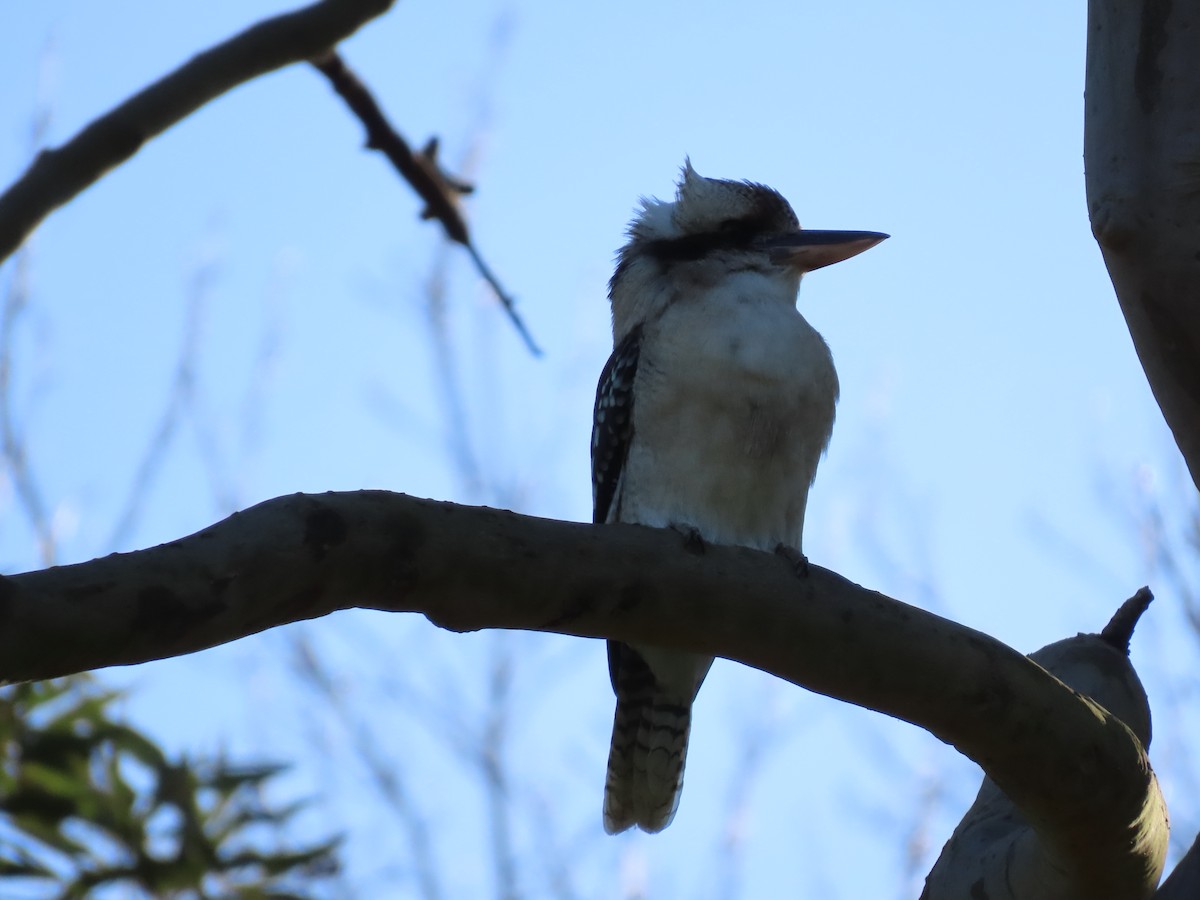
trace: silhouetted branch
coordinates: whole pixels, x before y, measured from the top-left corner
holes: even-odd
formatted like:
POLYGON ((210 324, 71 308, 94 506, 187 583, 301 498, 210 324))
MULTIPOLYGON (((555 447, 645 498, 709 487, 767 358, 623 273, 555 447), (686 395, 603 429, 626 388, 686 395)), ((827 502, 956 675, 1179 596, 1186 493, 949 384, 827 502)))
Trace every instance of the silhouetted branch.
POLYGON ((226 91, 256 77, 289 64, 316 57, 391 7, 394 0, 321 0, 313 5, 263 21, 202 53, 91 123, 63 146, 41 152, 23 175, 0 198, 0 260, 6 259, 47 215, 136 153, 142 145, 226 91))
MULTIPOLYGON (((187 538, 146 550, 0 579, 0 679, 23 680, 192 652, 275 626, 355 606, 397 612, 419 612, 448 629, 511 628, 615 639, 732 658, 827 695, 918 724, 978 762, 1036 831, 1043 856, 1057 863, 1062 877, 1096 900, 1140 896, 1159 879, 1166 844, 1165 807, 1144 749, 1130 728, 1087 697, 1073 691, 1036 663, 988 636, 872 592, 814 564, 804 579, 780 558, 744 548, 711 545, 702 556, 685 552, 674 532, 631 525, 589 526, 371 491, 282 497, 259 504, 187 538)), ((1129 660, 1093 635, 1088 644, 1112 655, 1109 671, 1129 660)))
POLYGON ((366 86, 348 66, 334 49, 311 62, 329 81, 363 125, 367 134, 366 147, 383 153, 426 205, 420 216, 425 219, 437 219, 442 225, 447 237, 466 248, 481 275, 491 287, 531 352, 538 357, 542 354, 515 308, 515 301, 503 288, 494 274, 483 260, 472 240, 458 204, 458 197, 473 190, 472 186, 447 173, 437 160, 438 140, 432 137, 420 152, 414 152, 406 141, 388 121, 377 101, 366 86))

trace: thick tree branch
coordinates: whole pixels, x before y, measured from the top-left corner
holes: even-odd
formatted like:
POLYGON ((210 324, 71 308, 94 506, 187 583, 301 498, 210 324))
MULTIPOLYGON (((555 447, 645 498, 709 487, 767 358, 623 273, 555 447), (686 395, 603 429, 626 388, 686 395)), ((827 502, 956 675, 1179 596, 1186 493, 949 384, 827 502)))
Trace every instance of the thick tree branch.
POLYGON ((45 217, 137 152, 146 141, 166 130, 214 98, 244 82, 284 66, 318 56, 391 7, 394 0, 322 0, 307 7, 260 22, 232 38, 200 54, 90 124, 62 147, 41 152, 22 176, 0 197, 0 262, 11 254, 45 217))
POLYGON ((632 525, 587 526, 375 492, 296 495, 265 502, 189 537, 148 550, 4 578, 0 583, 0 679, 30 679, 187 653, 272 627, 354 606, 421 613, 449 629, 516 628, 653 643, 736 659, 818 692, 919 724, 978 762, 1035 827, 1070 878, 1092 899, 1144 897, 1161 869, 1162 840, 1149 823, 1163 819, 1161 797, 1141 743, 1125 725, 1020 654, 987 636, 872 592, 816 566, 801 580, 785 561, 747 549, 713 546, 699 556, 684 551, 676 534, 632 525))
MULTIPOLYGON (((927 879, 921 900, 960 900, 967 897, 985 897, 989 900, 1089 900, 1094 894, 1082 888, 1074 870, 1063 861, 1087 853, 1087 847, 1068 850, 1054 843, 1061 838, 1040 830, 991 778, 985 778, 976 800, 956 828, 927 879)), ((1128 725, 1145 747, 1149 745, 1151 726, 1149 704, 1144 690, 1128 660, 1128 641, 1137 619, 1153 598, 1145 587, 1123 605, 1101 634, 1083 634, 1051 644, 1029 657, 1067 685, 1100 704, 1128 725)), ((1142 881, 1131 881, 1118 896, 1140 898, 1149 896, 1160 873, 1168 837, 1165 809, 1160 805, 1146 805, 1146 818, 1128 831, 1129 841, 1156 845, 1158 853, 1143 855, 1149 867, 1142 881)))
POLYGON ((1200 0, 1090 0, 1085 102, 1085 156, 1087 193, 1091 222, 1147 379, 1196 483, 1200 485, 1200 253, 1200 116, 1200 58, 1195 37, 1200 31, 1200 0))

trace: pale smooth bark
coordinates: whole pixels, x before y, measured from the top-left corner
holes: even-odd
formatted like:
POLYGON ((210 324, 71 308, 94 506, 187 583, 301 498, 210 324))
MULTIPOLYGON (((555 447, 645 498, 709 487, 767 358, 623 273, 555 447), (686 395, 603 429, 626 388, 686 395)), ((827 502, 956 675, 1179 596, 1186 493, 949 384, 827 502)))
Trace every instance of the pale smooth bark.
MULTIPOLYGON (((1137 352, 1151 388, 1196 485, 1200 488, 1200 49, 1200 0, 1089 0, 1084 149, 1089 216, 1137 352)), ((1162 900, 1200 896, 1200 841, 1195 843, 1156 896, 1162 900)))
MULTIPOLYGON (((1106 847, 1082 848, 1076 854, 1046 838, 989 777, 984 779, 976 800, 953 833, 928 878, 921 900, 958 900, 971 897, 985 897, 989 900, 1090 900, 1098 887, 1072 871, 1070 861, 1092 851, 1096 859, 1112 850, 1106 847)), ((1044 647, 1029 657, 1066 684, 1099 703, 1127 724, 1146 748, 1150 742, 1151 721, 1148 698, 1127 656, 1127 641, 1120 649, 1099 635, 1083 634, 1044 647)), ((1152 895, 1163 866, 1170 831, 1165 809, 1156 790, 1150 795, 1160 799, 1146 804, 1143 817, 1129 828, 1126 840, 1146 845, 1147 872, 1125 885, 1106 885, 1111 897, 1146 898, 1152 895)))
POLYGON ((1089 3, 1084 142, 1087 197, 1091 222, 1148 382, 1190 470, 1194 482, 1200 487, 1200 0, 1093 0, 1089 3))

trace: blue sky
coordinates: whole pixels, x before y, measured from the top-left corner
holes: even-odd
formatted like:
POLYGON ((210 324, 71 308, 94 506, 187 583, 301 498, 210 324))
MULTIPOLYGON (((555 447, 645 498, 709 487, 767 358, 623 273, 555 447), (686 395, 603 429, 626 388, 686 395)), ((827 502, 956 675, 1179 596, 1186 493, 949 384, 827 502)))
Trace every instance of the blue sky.
MULTIPOLYGON (((1192 491, 1146 385, 1087 223, 1082 156, 1084 5, 949 6, 939 3, 545 4, 478 0, 454 7, 402 2, 342 47, 410 141, 440 135, 445 160, 464 161, 479 189, 465 206, 480 250, 513 293, 546 358, 531 359, 457 248, 447 251, 408 190, 362 143, 361 132, 314 70, 296 66, 243 86, 200 111, 47 220, 31 242, 33 300, 17 342, 15 401, 41 487, 56 516, 63 562, 159 543, 206 526, 229 509, 292 491, 383 488, 582 521, 590 516, 587 451, 594 380, 610 348, 604 284, 638 196, 669 196, 685 154, 702 174, 762 181, 785 193, 806 226, 887 231, 894 237, 868 254, 805 279, 799 307, 831 344, 843 388, 837 426, 810 501, 805 547, 813 562, 992 634, 1023 651, 1103 624, 1120 601, 1150 579, 1161 597, 1133 648, 1147 678, 1165 685, 1195 647, 1179 636, 1177 604, 1149 566, 1130 517, 1153 500, 1178 510, 1192 491), (200 433, 185 419, 132 529, 119 547, 110 536, 165 404, 199 271, 212 273, 202 300, 196 375, 200 433), (444 253, 452 354, 484 486, 470 483, 452 463, 423 306, 433 261, 444 253)), ((684 800, 676 824, 661 837, 608 840, 596 834, 611 704, 600 644, 520 636, 508 648, 522 664, 515 745, 527 793, 557 803, 556 833, 580 839, 595 896, 615 895, 610 863, 646 875, 654 896, 717 896, 691 859, 720 840, 724 795, 747 729, 768 722, 778 736, 751 786, 744 896, 766 896, 777 889, 834 897, 911 896, 898 847, 933 784, 946 786, 927 839, 935 853, 972 793, 969 763, 916 730, 726 665, 715 669, 700 700, 684 800)), ((41 96, 52 108, 52 145, 197 51, 286 6, 278 3, 137 4, 51 0, 9 6, 0 45, 0 178, 11 181, 28 162, 28 124, 41 96)), ((182 660, 109 673, 135 690, 128 712, 169 744, 298 759, 295 786, 328 802, 324 817, 357 838, 394 829, 350 774, 331 775, 330 754, 346 752, 336 727, 292 681, 287 635, 274 633, 182 660)), ((447 785, 431 816, 446 833, 476 842, 471 774, 447 759, 434 726, 417 738, 391 703, 407 681, 442 696, 436 672, 474 692, 494 638, 439 635, 423 622, 351 613, 301 627, 345 677, 345 688, 413 776, 447 785)), ((37 566, 34 542, 8 486, 0 494, 0 562, 8 572, 37 566)), ((1168 791, 1183 770, 1171 762, 1194 723, 1160 714, 1155 727, 1168 791)), ((406 885, 403 847, 393 869, 356 850, 350 872, 362 884, 406 885)), ((484 864, 451 866, 463 892, 488 884, 484 864)))

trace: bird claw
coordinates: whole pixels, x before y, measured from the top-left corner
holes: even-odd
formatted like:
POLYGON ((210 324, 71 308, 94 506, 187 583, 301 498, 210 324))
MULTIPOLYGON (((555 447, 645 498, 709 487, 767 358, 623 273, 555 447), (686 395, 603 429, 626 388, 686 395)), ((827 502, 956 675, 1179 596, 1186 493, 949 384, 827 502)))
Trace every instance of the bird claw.
POLYGON ((693 526, 686 524, 672 522, 669 527, 678 533, 683 536, 685 549, 689 552, 698 555, 703 555, 706 551, 706 543, 700 531, 693 526))
POLYGON ((807 557, 797 549, 783 543, 779 543, 775 548, 775 554, 782 557, 792 566, 794 574, 798 577, 803 578, 807 578, 809 574, 809 563, 807 557))

